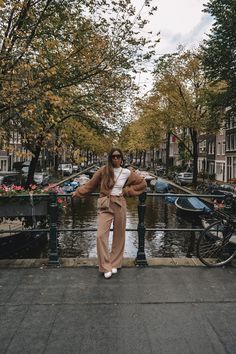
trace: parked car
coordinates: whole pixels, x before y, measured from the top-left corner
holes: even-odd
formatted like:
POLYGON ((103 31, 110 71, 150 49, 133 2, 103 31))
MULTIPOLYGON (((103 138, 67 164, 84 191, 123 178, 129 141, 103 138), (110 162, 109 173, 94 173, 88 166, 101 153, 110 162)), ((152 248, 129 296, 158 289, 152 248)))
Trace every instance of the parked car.
POLYGON ((60 165, 59 163, 58 171, 62 173, 65 176, 70 176, 73 172, 73 167, 71 163, 61 163, 60 165))
POLYGON ((34 181, 37 185, 41 185, 43 186, 48 185, 50 176, 49 175, 47 172, 35 172, 34 175, 34 181))
POLYGON ((22 174, 27 176, 29 171, 29 168, 31 161, 25 161, 22 163, 22 167, 21 170, 22 174))
MULTIPOLYGON (((27 160, 27 161, 22 162, 21 173, 26 177, 27 177, 29 170, 29 168, 31 161, 27 160)), ((41 170, 40 164, 38 160, 36 167, 36 172, 40 172, 41 170)))
POLYGON ((192 184, 193 177, 193 173, 189 172, 182 172, 178 174, 174 177, 174 181, 178 184, 181 185, 185 185, 192 184))
POLYGON ((73 165, 72 167, 73 173, 75 173, 79 172, 79 166, 77 165, 73 165))
MULTIPOLYGON (((211 189, 211 194, 214 195, 222 195, 222 199, 221 197, 217 198, 216 199, 217 202, 221 202, 223 201, 225 196, 228 195, 232 194, 236 194, 236 184, 222 184, 220 185, 215 185, 214 188, 211 189)), ((234 204, 236 204, 235 201, 234 204)))
POLYGON ((0 185, 4 185, 9 186, 15 185, 20 186, 22 183, 22 178, 21 174, 17 172, 8 171, 6 172, 0 172, 0 185))

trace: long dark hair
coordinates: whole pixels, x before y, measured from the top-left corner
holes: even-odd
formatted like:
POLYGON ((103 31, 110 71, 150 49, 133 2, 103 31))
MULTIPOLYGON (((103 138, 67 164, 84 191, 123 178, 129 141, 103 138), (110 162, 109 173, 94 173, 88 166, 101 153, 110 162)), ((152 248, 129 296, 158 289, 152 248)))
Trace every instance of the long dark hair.
POLYGON ((122 163, 120 164, 122 165, 124 160, 123 153, 120 148, 112 148, 108 154, 108 158, 107 165, 105 169, 105 173, 104 177, 102 181, 102 187, 103 187, 108 190, 112 188, 113 187, 115 182, 114 179, 114 171, 112 163, 112 156, 115 151, 119 152, 119 153, 121 156, 122 163))

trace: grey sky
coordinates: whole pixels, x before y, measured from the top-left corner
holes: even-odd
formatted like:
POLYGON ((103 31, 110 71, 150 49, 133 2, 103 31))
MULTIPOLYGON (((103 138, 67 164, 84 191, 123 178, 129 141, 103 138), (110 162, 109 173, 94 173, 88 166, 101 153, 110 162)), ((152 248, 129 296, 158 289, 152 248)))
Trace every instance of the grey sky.
MULTIPOLYGON (((207 0, 153 0, 152 5, 158 7, 158 9, 154 16, 149 16, 147 11, 143 9, 140 13, 151 21, 146 28, 146 31, 152 31, 156 33, 160 31, 160 42, 157 47, 157 54, 162 54, 175 52, 177 48, 180 44, 187 48, 196 48, 210 30, 212 23, 212 18, 206 13, 202 12, 204 3, 207 3, 207 0)), ((147 91, 150 87, 150 75, 137 75, 137 82, 143 86, 142 91, 147 91), (144 85, 148 85, 145 89, 144 85)), ((135 6, 138 13, 142 8, 144 0, 132 0, 132 2, 135 6)))

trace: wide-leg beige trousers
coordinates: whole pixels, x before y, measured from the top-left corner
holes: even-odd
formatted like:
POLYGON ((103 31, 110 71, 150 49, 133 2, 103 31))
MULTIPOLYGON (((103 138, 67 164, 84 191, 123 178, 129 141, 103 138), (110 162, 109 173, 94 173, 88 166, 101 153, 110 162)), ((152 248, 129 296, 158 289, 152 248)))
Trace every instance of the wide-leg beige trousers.
POLYGON ((98 215, 97 247, 97 251, 99 270, 101 272, 110 272, 114 268, 120 268, 122 264, 125 242, 126 216, 126 202, 124 197, 110 196, 110 207, 108 211, 100 211, 98 215), (113 237, 111 249, 111 252, 109 252, 108 244, 110 228, 113 220, 113 237))

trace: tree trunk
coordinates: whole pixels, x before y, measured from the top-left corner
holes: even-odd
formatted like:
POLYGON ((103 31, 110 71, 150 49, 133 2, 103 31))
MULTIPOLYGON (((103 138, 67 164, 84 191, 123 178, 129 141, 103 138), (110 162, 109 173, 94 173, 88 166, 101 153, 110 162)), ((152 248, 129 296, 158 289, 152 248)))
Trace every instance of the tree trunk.
POLYGON ((129 157, 129 163, 133 164, 131 163, 133 163, 134 156, 133 158, 133 154, 134 153, 130 152, 129 157))
POLYGON ((168 172, 170 165, 170 160, 169 156, 170 152, 170 141, 171 133, 169 132, 167 133, 166 142, 166 172, 168 172))
POLYGON ((153 171, 155 167, 155 148, 153 148, 153 162, 152 160, 153 164, 152 163, 153 166, 153 171))
POLYGON ((35 150, 34 152, 34 156, 32 158, 31 162, 29 166, 29 170, 26 183, 26 187, 28 187, 32 184, 34 183, 34 174, 37 164, 41 150, 41 146, 39 145, 37 145, 35 150))
POLYGON ((139 161, 138 166, 140 169, 142 162, 143 154, 142 150, 139 154, 139 161))
POLYGON ((55 147, 56 147, 55 151, 54 162, 54 170, 56 174, 58 173, 58 169, 61 157, 60 158, 59 151, 60 145, 59 140, 60 142, 59 135, 59 129, 56 129, 56 138, 54 144, 55 142, 55 147))
POLYGON ((143 166, 145 169, 146 163, 146 150, 144 150, 143 153, 143 166))
POLYGON ((193 146, 193 184, 195 187, 197 183, 198 167, 198 145, 197 132, 196 130, 192 130, 191 133, 192 142, 193 146))
POLYGON ((58 151, 55 152, 54 161, 54 169, 55 173, 58 173, 59 161, 60 160, 59 157, 58 151))
POLYGON ((89 151, 87 148, 86 153, 86 157, 87 161, 86 166, 88 166, 89 162, 89 151))

